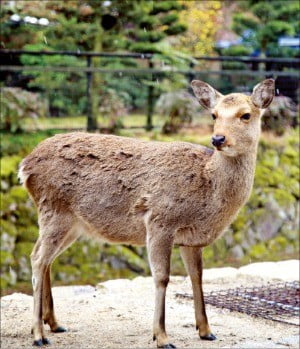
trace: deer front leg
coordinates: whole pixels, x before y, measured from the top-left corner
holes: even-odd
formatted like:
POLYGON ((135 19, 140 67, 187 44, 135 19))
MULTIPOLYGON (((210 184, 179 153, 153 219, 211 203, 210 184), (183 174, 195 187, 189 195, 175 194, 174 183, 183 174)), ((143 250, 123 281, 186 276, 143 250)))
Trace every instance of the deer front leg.
POLYGON ((181 246, 180 249, 181 255, 187 272, 190 276, 192 284, 193 291, 196 323, 196 328, 199 332, 200 338, 206 340, 214 340, 217 338, 211 333, 207 318, 202 287, 202 249, 198 247, 189 247, 181 246))
POLYGON ((160 231, 153 231, 154 228, 147 232, 147 248, 149 261, 151 270, 155 285, 155 308, 153 326, 153 340, 157 340, 157 348, 175 348, 175 346, 170 343, 165 329, 165 298, 167 286, 169 281, 171 248, 172 250, 173 239, 163 231, 161 226, 159 226, 160 231))

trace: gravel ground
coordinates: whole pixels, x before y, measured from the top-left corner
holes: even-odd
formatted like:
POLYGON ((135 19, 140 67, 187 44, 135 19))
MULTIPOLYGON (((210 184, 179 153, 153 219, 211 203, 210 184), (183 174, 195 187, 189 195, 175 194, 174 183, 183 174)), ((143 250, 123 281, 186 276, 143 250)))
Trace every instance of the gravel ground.
MULTIPOLYGON (((151 277, 139 277, 131 281, 123 279, 104 282, 95 287, 87 286, 53 287, 53 291, 56 313, 62 325, 68 329, 67 333, 51 334, 47 326, 46 333, 53 349, 60 348, 156 348, 152 340, 152 323, 154 299, 154 289, 151 277)), ((191 286, 188 278, 182 277, 172 277, 168 288, 166 305, 166 326, 171 342, 179 348, 299 348, 299 327, 256 318, 243 314, 213 307, 208 305, 207 310, 210 325, 213 332, 217 337, 217 341, 209 342, 200 340, 195 329, 194 320, 194 313, 192 301, 175 298, 176 292, 191 294, 191 286)), ((282 262, 272 263, 257 263, 246 266, 239 269, 231 268, 209 269, 204 271, 204 291, 224 289, 242 285, 247 286, 260 285, 272 280, 299 280, 299 263, 295 260, 282 262)), ((24 294, 15 293, 1 298, 1 348, 9 349, 30 348, 33 340, 30 334, 32 313, 32 297, 24 294)))

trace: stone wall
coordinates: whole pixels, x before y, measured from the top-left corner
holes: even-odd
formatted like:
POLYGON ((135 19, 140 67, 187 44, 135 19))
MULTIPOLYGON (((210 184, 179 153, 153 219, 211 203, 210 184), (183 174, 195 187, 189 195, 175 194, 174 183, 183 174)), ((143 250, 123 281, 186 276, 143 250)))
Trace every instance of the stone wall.
MULTIPOLYGON (((299 206, 299 156, 298 152, 299 142, 297 131, 294 131, 281 138, 270 137, 262 139, 259 149, 258 160, 254 187, 251 198, 247 204, 240 212, 239 216, 222 238, 204 249, 205 267, 228 265, 235 263, 242 264, 257 260, 276 260, 291 256, 299 251, 298 228, 299 206)), ((1 157, 1 286, 3 291, 10 289, 23 289, 30 290, 31 270, 29 257, 38 233, 36 210, 25 189, 19 185, 16 177, 17 167, 21 159, 21 155, 14 155, 1 157)), ((102 245, 95 241, 88 241, 81 239, 61 255, 53 265, 53 279, 60 283, 70 284, 87 283, 94 283, 112 278, 133 277, 139 274, 148 275, 149 271, 145 249, 128 246, 102 245)), ((184 272, 178 249, 175 248, 172 257, 172 274, 180 274, 184 272)))

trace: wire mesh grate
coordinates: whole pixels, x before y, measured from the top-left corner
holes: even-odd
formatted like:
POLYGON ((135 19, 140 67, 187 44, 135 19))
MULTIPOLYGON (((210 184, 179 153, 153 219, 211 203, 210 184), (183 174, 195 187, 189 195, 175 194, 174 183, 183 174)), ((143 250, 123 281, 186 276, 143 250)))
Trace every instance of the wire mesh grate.
MULTIPOLYGON (((212 291, 208 293, 205 293, 205 303, 218 307, 247 314, 253 316, 297 326, 299 325, 300 307, 300 285, 298 281, 293 282, 279 283, 268 283, 267 285, 256 287, 240 287, 217 291, 212 291)), ((176 293, 176 298, 193 299, 193 296, 185 293, 176 293)))

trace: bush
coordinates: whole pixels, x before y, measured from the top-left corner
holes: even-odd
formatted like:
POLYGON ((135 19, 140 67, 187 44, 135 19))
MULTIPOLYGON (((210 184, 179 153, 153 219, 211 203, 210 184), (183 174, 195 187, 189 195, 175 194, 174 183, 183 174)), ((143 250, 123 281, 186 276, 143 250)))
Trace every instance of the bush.
POLYGON ((196 116, 199 112, 200 106, 196 98, 191 95, 185 91, 181 90, 179 91, 171 92, 162 94, 158 100, 155 107, 157 113, 169 117, 163 127, 162 132, 166 134, 171 133, 176 133, 183 125, 191 123, 194 116, 196 116))
POLYGON ((115 90, 111 89, 107 89, 101 96, 101 101, 99 109, 100 113, 105 117, 109 118, 110 123, 109 127, 113 130, 122 126, 121 119, 121 117, 125 115, 126 113, 126 109, 122 99, 119 97, 115 90))
POLYGON ((265 111, 262 120, 262 129, 265 131, 273 131, 278 135, 282 135, 288 127, 292 126, 296 126, 297 122, 297 107, 290 97, 283 96, 275 96, 273 101, 270 105, 265 111))
POLYGON ((13 133, 17 132, 22 131, 22 119, 29 117, 34 120, 38 118, 46 115, 48 107, 46 101, 42 99, 38 93, 33 93, 19 88, 5 87, 1 89, 1 99, 0 103, 1 109, 0 128, 13 133))

